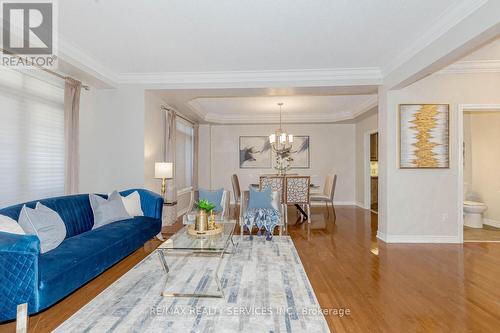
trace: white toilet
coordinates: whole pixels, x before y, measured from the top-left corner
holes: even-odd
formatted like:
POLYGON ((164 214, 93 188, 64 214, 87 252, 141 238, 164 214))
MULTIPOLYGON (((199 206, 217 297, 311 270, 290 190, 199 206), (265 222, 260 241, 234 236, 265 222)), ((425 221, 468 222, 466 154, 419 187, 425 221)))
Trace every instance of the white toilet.
POLYGON ((463 201, 464 219, 464 225, 468 227, 475 228, 483 228, 483 214, 487 209, 487 205, 481 202, 471 201, 463 201))

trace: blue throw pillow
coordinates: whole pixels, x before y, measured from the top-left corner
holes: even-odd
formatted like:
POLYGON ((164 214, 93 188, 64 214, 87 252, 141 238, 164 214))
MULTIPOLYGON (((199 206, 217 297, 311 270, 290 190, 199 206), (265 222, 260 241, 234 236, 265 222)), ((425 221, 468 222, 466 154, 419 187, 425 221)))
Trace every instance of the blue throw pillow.
POLYGON ((272 189, 268 187, 262 191, 258 191, 250 187, 248 209, 275 209, 272 205, 272 189))
POLYGON ((199 200, 207 200, 215 205, 214 211, 217 212, 222 212, 223 210, 222 205, 221 207, 222 198, 224 193, 224 189, 222 188, 217 190, 211 191, 204 189, 199 189, 199 200))

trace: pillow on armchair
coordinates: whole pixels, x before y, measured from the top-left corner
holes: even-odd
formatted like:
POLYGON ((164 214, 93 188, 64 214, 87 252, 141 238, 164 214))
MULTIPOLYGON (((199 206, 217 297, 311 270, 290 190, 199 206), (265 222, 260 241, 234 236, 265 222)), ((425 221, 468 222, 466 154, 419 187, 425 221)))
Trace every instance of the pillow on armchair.
POLYGON ((267 188, 261 191, 257 191, 252 187, 250 187, 248 209, 274 209, 273 205, 272 204, 272 190, 271 188, 267 188))
POLYGON ((211 191, 204 189, 199 188, 199 200, 207 200, 214 204, 215 206, 214 211, 217 212, 222 212, 223 210, 222 205, 221 205, 224 192, 223 188, 211 191))

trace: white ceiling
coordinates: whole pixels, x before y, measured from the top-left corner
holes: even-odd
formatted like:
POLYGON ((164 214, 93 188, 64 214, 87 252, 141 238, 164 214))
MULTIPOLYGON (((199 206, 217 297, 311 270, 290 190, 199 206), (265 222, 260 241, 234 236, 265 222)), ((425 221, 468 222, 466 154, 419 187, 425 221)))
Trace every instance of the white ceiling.
POLYGON ((348 68, 384 69, 432 27, 439 23, 444 14, 471 0, 379 0, 225 0, 209 1, 187 0, 151 1, 121 0, 81 0, 76 1, 59 1, 59 30, 64 43, 95 60, 115 74, 138 73, 287 70, 331 69, 348 68))
POLYGON ((204 120, 208 122, 223 123, 275 123, 279 121, 279 102, 283 102, 283 122, 290 123, 299 123, 332 122, 349 120, 377 106, 377 95, 314 96, 269 96, 247 97, 201 98, 197 98, 189 101, 189 106, 204 120))

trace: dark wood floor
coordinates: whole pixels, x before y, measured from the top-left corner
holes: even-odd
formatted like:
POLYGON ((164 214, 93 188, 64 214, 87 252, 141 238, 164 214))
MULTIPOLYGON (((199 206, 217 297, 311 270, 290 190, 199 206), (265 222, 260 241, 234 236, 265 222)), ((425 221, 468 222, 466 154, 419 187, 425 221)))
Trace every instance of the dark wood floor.
MULTIPOLYGON (((500 332, 500 243, 468 243, 464 245, 409 245, 376 243, 375 235, 377 227, 376 216, 365 210, 348 206, 336 208, 337 219, 327 219, 325 209, 313 208, 312 224, 290 225, 290 233, 322 308, 340 308, 349 309, 351 314, 342 318, 332 315, 326 317, 332 331, 339 332, 500 332)), ((159 241, 150 241, 145 248, 139 250, 47 311, 30 318, 30 332, 46 332, 56 327, 152 251, 158 245, 159 241)), ((14 331, 14 324, 0 325, 0 331, 14 331)), ((290 219, 296 216, 291 211, 290 219)))

